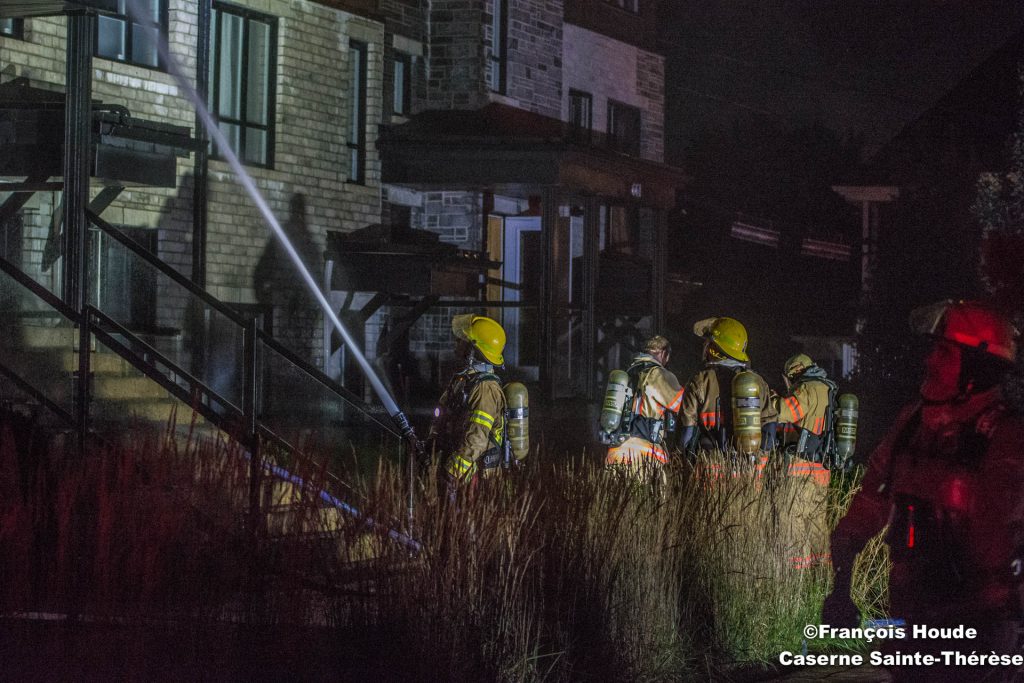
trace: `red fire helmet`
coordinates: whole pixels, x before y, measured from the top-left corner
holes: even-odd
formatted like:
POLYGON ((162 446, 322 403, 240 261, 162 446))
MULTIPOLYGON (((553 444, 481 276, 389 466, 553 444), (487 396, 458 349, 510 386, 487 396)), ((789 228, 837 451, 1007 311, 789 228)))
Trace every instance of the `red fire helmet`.
POLYGON ((979 302, 947 300, 916 309, 911 314, 911 327, 916 332, 948 340, 966 347, 978 349, 1011 363, 1015 361, 1017 353, 1017 340, 1019 333, 1006 317, 979 302))

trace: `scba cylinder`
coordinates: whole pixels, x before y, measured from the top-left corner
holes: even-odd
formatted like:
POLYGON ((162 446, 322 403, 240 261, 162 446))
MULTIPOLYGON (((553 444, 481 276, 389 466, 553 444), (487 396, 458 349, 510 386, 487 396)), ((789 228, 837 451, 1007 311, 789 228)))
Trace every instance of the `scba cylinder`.
POLYGON ((529 452, 529 425, 528 390, 524 385, 518 382, 513 382, 506 385, 504 389, 508 414, 508 419, 506 429, 506 435, 513 453, 517 459, 523 459, 529 452))
POLYGON ((761 440, 761 404, 758 377, 753 372, 743 371, 736 374, 732 381, 732 402, 734 443, 737 450, 743 454, 753 454, 759 449, 761 440))
POLYGON ((838 407, 836 419, 836 453, 841 463, 852 457, 855 449, 859 411, 859 400, 854 394, 846 393, 839 396, 837 401, 838 407))
POLYGON ((621 370, 613 370, 609 375, 606 391, 600 416, 600 424, 602 431, 608 434, 612 434, 620 428, 624 409, 628 400, 630 392, 628 374, 621 370))

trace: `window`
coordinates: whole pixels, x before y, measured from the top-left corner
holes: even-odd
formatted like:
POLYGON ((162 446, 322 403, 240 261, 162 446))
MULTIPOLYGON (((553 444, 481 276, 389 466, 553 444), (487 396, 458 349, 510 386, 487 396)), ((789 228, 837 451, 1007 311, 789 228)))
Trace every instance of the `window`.
POLYGON ((570 89, 569 94, 569 120, 573 139, 590 142, 591 137, 593 105, 592 95, 586 92, 570 89))
POLYGON ((361 184, 365 182, 366 123, 367 93, 366 89, 367 69, 367 44, 356 41, 350 41, 349 59, 350 65, 351 91, 348 144, 350 156, 349 181, 361 184))
POLYGON ((635 14, 639 14, 639 0, 604 0, 608 3, 619 8, 635 14))
POLYGON ((411 70, 412 59, 410 55, 399 53, 394 57, 393 84, 393 114, 401 116, 409 115, 410 97, 411 89, 410 85, 412 68, 411 70))
POLYGON ((213 9, 211 25, 211 61, 210 88, 211 108, 228 143, 244 163, 268 167, 273 166, 274 130, 276 35, 276 19, 243 9, 217 3, 213 9))
POLYGON ((8 18, 6 19, 0 19, 0 36, 8 36, 16 38, 23 38, 23 19, 8 18))
POLYGON ((608 126, 607 131, 609 148, 635 156, 640 155, 640 128, 641 114, 638 108, 610 100, 608 106, 608 126))
MULTIPOLYGON (((98 229, 90 227, 88 233, 88 255, 92 280, 89 285, 90 302, 118 322, 134 331, 155 332, 157 325, 157 271, 136 256, 120 243, 98 229)), ((117 226, 127 237, 153 255, 157 256, 158 232, 152 229, 127 226, 117 226)))
POLYGON ((130 16, 125 0, 117 0, 117 15, 99 15, 96 25, 96 43, 95 54, 100 57, 136 65, 164 69, 157 50, 157 43, 161 36, 166 37, 168 24, 167 11, 167 0, 138 0, 138 6, 145 8, 145 23, 140 23, 130 16))
POLYGON ((507 85, 507 53, 508 31, 508 13, 507 0, 493 0, 492 29, 492 35, 490 55, 490 75, 491 79, 490 88, 494 93, 505 94, 507 85))

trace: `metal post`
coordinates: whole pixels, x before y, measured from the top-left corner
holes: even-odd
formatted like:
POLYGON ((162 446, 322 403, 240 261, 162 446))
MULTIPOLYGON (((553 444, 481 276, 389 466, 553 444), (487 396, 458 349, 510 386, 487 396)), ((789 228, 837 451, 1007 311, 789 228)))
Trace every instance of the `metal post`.
MULTIPOLYGON (((193 182, 193 231, 192 254, 192 280, 198 285, 205 288, 206 278, 206 259, 208 216, 208 173, 209 139, 201 117, 197 112, 195 119, 195 132, 196 148, 194 159, 193 182)), ((209 82, 210 40, 212 5, 211 0, 199 0, 197 4, 197 34, 195 88, 197 95, 204 101, 209 101, 209 82)))
POLYGON ((81 314, 88 300, 88 230, 85 212, 88 201, 92 153, 91 128, 92 57, 95 32, 95 17, 89 14, 70 14, 67 18, 65 125, 63 171, 64 192, 63 197, 63 291, 65 303, 81 314))
POLYGON ((584 344, 583 348, 584 358, 583 364, 585 376, 584 388, 586 399, 594 398, 594 390, 596 366, 596 296, 599 275, 600 201, 595 197, 588 197, 584 202, 583 279, 583 328, 584 344))
POLYGON ((539 317, 541 321, 541 348, 540 381, 543 393, 549 397, 553 397, 553 366, 556 349, 554 327, 551 318, 554 312, 554 293, 556 281, 556 271, 554 260, 558 214, 558 196, 556 188, 548 187, 543 190, 541 209, 541 231, 543 243, 542 284, 541 288, 539 317))
POLYGON ((667 210, 659 208, 653 209, 652 224, 654 252, 652 256, 652 299, 653 329, 656 334, 663 334, 665 321, 665 292, 667 281, 667 210))
POLYGON ((253 535, 254 542, 258 535, 260 512, 260 485, 262 470, 262 463, 257 425, 258 387, 258 365, 257 334, 259 319, 255 318, 247 323, 244 334, 243 355, 243 390, 244 440, 250 450, 250 480, 249 501, 250 531, 253 535))
POLYGON ((79 334, 78 345, 78 367, 75 388, 75 421, 78 434, 78 451, 80 456, 85 454, 85 445, 89 428, 89 403, 91 399, 90 374, 91 324, 91 310, 87 307, 82 310, 80 325, 78 329, 79 334))

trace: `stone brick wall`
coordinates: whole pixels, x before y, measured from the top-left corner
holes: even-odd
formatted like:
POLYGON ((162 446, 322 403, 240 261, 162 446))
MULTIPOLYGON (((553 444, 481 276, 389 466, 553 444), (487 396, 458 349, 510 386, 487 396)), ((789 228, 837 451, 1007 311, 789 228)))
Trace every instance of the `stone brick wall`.
MULTIPOLYGON (((276 217, 300 238, 300 249, 314 262, 314 277, 322 279, 322 254, 327 230, 351 230, 380 221, 380 161, 373 142, 383 114, 384 27, 381 23, 302 0, 285 3, 269 0, 241 0, 240 5, 278 18, 275 159, 274 169, 248 168, 276 217), (346 136, 350 114, 349 39, 360 40, 368 45, 366 181, 362 186, 347 182, 349 157, 346 136), (305 210, 296 216, 295 197, 304 196, 305 210)), ((322 360, 323 330, 320 315, 270 244, 268 228, 223 161, 210 161, 207 290, 224 301, 242 304, 271 303, 275 308, 274 330, 281 339, 317 364, 322 360), (257 273, 271 278, 273 287, 257 281, 257 273)), ((178 161, 179 184, 177 189, 133 188, 124 192, 102 216, 113 224, 159 229, 159 254, 186 275, 191 275, 192 158, 178 161)), ((127 106, 134 115, 191 128, 195 122, 192 108, 168 74, 98 58, 94 59, 94 98, 127 106)), ((25 20, 25 41, 0 37, 0 78, 27 76, 33 86, 61 90, 64 82, 65 19, 58 17, 25 20)), ((169 0, 169 43, 188 74, 195 72, 196 19, 193 3, 186 0, 169 0)), ((42 195, 29 207, 26 235, 32 238, 26 261, 38 260, 54 200, 42 195)))
POLYGON ((485 46, 482 38, 485 27, 485 0, 431 0, 430 5, 429 27, 430 35, 425 109, 475 109, 486 103, 488 99, 484 77, 485 63, 485 46))
MULTIPOLYGON (((506 0, 508 7, 507 86, 504 94, 511 105, 558 119, 561 113, 562 81, 562 24, 563 0, 506 0)), ((489 52, 492 41, 492 25, 493 0, 488 0, 485 27, 485 44, 489 52)), ((492 87, 491 73, 488 68, 485 73, 488 88, 492 87)))
POLYGON ((639 108, 641 112, 641 157, 655 161, 663 161, 664 135, 664 57, 571 24, 565 24, 563 30, 563 92, 561 118, 568 120, 568 91, 574 89, 590 93, 593 97, 593 129, 598 132, 607 132, 608 101, 612 100, 639 108))

